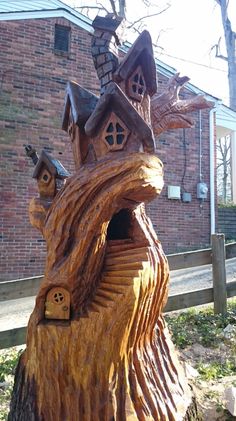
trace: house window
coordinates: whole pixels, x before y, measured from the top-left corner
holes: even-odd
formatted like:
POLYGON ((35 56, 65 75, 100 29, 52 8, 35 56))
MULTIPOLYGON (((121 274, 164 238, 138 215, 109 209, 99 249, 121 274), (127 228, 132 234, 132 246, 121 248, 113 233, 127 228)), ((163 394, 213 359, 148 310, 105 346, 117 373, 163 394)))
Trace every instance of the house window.
POLYGON ((146 89, 145 79, 144 78, 141 66, 138 66, 131 76, 130 77, 128 83, 128 95, 132 98, 140 102, 141 102, 145 93, 146 89))
POLYGON ((68 53, 69 51, 70 39, 70 28, 65 26, 59 25, 55 25, 55 30, 54 49, 57 51, 66 52, 68 53))
POLYGON ((129 134, 129 132, 127 128, 121 120, 113 113, 111 113, 110 117, 107 123, 103 132, 103 139, 108 149, 113 150, 118 150, 123 149, 125 143, 129 134))

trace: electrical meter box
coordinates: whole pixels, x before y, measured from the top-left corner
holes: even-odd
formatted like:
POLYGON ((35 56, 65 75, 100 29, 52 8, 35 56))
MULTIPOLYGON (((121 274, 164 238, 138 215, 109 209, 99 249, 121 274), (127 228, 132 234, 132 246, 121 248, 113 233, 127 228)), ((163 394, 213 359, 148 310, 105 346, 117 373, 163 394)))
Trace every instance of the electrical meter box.
POLYGON ((197 198, 202 200, 207 199, 208 188, 205 182, 199 182, 197 185, 197 198))

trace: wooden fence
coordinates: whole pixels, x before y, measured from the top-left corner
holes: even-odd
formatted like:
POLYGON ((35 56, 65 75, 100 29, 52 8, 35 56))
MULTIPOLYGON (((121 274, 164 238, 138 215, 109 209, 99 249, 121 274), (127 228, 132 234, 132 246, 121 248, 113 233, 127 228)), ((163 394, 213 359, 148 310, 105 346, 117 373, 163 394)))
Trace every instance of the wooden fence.
MULTIPOLYGON (((164 312, 174 311, 214 302, 215 313, 225 313, 227 298, 231 297, 236 295, 236 281, 226 283, 225 260, 236 257, 236 242, 224 245, 224 234, 216 234, 212 236, 212 248, 184 253, 168 255, 170 270, 175 270, 200 266, 208 264, 212 264, 213 282, 213 287, 205 289, 192 291, 169 296, 164 312)), ((37 294, 43 276, 37 276, 35 277, 3 282, 0 283, 0 301, 3 301, 33 296, 37 294)), ((25 343, 26 331, 26 326, 0 332, 0 349, 23 344, 25 343)))

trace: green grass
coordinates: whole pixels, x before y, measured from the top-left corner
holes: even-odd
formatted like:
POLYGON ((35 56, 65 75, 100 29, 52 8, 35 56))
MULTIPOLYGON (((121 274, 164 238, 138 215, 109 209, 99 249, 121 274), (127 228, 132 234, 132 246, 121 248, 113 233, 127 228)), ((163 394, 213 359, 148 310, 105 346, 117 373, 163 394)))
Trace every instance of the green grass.
POLYGON ((198 310, 196 308, 172 315, 166 315, 165 318, 171 332, 173 341, 180 350, 198 343, 204 347, 211 348, 215 350, 219 348, 219 352, 212 352, 210 361, 205 361, 199 360, 194 366, 198 370, 201 379, 206 381, 219 379, 226 376, 236 375, 236 299, 228 300, 228 311, 225 316, 219 315, 214 315, 213 306, 198 310), (228 324, 235 326, 235 332, 232 332, 227 338, 224 333, 224 329, 228 324), (224 346, 224 355, 221 354, 220 347, 224 346))
POLYGON ((218 315, 214 315, 213 307, 208 307, 203 310, 193 309, 182 312, 176 315, 166 315, 165 318, 172 334, 172 338, 174 342, 179 349, 183 349, 192 344, 198 343, 206 347, 214 348, 218 347, 224 338, 223 329, 229 324, 236 326, 236 300, 233 300, 228 303, 228 311, 226 316, 218 315))
POLYGON ((7 420, 8 409, 12 391, 14 380, 14 375, 17 363, 20 355, 21 355, 22 351, 15 348, 11 348, 8 350, 0 351, 0 421, 3 421, 7 420))
POLYGON ((196 365, 196 367, 202 379, 207 381, 212 380, 214 380, 222 378, 226 376, 236 375, 236 365, 234 360, 226 359, 223 363, 220 361, 214 361, 210 363, 206 363, 200 362, 196 365))

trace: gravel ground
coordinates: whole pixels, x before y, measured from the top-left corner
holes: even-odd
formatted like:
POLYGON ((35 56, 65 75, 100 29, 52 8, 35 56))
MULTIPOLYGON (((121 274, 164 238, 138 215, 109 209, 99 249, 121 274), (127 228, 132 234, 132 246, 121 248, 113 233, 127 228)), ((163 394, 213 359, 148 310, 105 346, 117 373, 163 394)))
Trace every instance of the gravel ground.
MULTIPOLYGON (((204 266, 196 267, 194 268, 171 271, 170 282, 170 295, 193 290, 208 288, 212 286, 212 282, 211 265, 206 265, 204 266)), ((0 307, 0 331, 11 329, 27 325, 29 317, 34 307, 35 297, 28 297, 15 300, 1 302, 0 307)), ((236 280, 236 257, 227 261, 226 262, 227 283, 236 280)))

